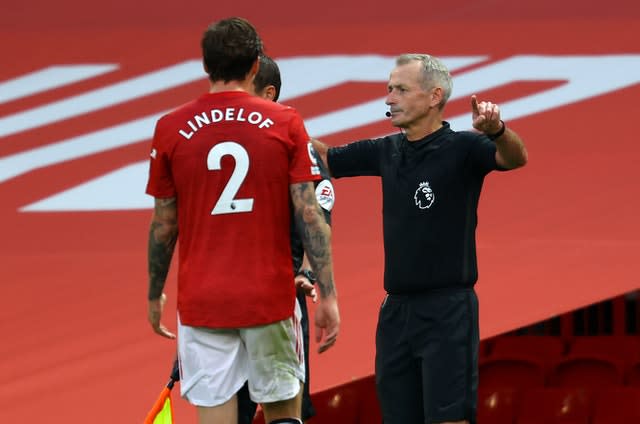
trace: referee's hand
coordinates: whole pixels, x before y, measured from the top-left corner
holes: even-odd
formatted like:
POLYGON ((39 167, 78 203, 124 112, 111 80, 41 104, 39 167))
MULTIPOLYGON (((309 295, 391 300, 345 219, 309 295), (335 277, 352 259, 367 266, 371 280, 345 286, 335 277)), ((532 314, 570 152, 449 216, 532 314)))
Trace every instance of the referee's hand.
POLYGON ((471 95, 472 121, 472 126, 477 130, 487 134, 495 134, 500 130, 502 125, 500 115, 500 109, 498 105, 487 101, 478 102, 476 95, 471 95))
POLYGON ((326 298, 321 298, 319 303, 316 308, 315 315, 316 338, 316 342, 319 343, 318 352, 322 353, 332 347, 336 342, 339 331, 340 319, 337 299, 334 295, 326 298))

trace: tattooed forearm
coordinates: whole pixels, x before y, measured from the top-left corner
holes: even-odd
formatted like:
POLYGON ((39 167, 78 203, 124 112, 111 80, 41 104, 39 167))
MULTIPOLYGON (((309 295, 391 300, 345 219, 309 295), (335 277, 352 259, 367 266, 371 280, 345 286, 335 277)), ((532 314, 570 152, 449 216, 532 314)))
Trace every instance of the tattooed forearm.
POLYGON ((148 299, 151 300, 159 298, 162 294, 178 235, 177 214, 177 210, 175 198, 169 199, 156 199, 152 221, 150 226, 148 246, 148 272, 149 276, 148 299))
POLYGON ((333 278, 331 247, 331 229, 326 223, 322 212, 317 202, 314 188, 312 183, 291 184, 291 195, 294 208, 294 217, 297 230, 300 235, 310 263, 317 276, 319 289, 321 297, 325 298, 336 294, 333 278))

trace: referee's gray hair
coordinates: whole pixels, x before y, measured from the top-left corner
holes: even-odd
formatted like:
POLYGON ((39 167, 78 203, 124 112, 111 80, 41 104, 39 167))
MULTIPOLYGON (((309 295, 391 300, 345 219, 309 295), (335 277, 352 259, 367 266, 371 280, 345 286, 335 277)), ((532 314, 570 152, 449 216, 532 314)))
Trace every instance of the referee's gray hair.
POLYGON ((433 56, 427 54, 407 53, 401 55, 396 58, 396 65, 403 65, 414 61, 418 61, 422 63, 422 72, 423 80, 422 85, 425 90, 431 89, 435 86, 440 86, 443 90, 443 98, 439 108, 443 108, 450 96, 452 91, 452 79, 448 69, 441 60, 433 56))

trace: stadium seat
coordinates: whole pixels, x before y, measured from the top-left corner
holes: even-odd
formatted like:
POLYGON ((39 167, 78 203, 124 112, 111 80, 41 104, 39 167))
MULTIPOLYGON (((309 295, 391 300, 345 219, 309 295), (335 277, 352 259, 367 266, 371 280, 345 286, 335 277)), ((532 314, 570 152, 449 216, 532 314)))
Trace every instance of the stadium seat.
POLYGON ((489 340, 483 340, 479 342, 478 357, 482 359, 488 356, 491 349, 491 343, 493 343, 489 340))
POLYGON ((358 424, 358 410, 359 406, 358 395, 358 390, 352 382, 338 387, 333 388, 320 392, 311 395, 313 403, 317 413, 313 418, 313 424, 333 424, 337 423, 354 424, 358 424))
POLYGON ((598 335, 596 336, 580 336, 572 338, 569 342, 568 351, 568 355, 573 356, 588 356, 595 355, 602 358, 607 358, 615 362, 620 363, 623 367, 627 368, 634 363, 640 362, 640 338, 636 335, 598 335))
POLYGON ((564 355, 566 348, 565 340, 561 336, 538 335, 515 335, 509 336, 496 337, 492 342, 490 354, 499 356, 516 354, 533 355, 540 357, 558 358, 564 355))
POLYGON ((630 365, 626 373, 625 380, 625 384, 629 386, 636 387, 640 388, 640 362, 630 365))
POLYGON ((545 373, 542 364, 529 359, 488 358, 480 361, 479 368, 479 387, 486 389, 516 389, 545 386, 545 373))
POLYGON ((614 387, 601 390, 596 398, 593 416, 592 424, 634 423, 640 423, 640 388, 632 387, 614 387))
POLYGON ((590 398, 584 391, 568 388, 540 388, 524 391, 522 399, 522 405, 516 419, 516 424, 589 424, 590 414, 590 398))
POLYGON ((382 418, 379 403, 377 396, 375 384, 375 376, 370 376, 353 382, 358 392, 359 401, 358 408, 358 422, 361 424, 377 424, 382 423, 382 418))
POLYGON ((597 390, 605 387, 621 385, 624 383, 622 367, 608 358, 600 357, 594 354, 592 355, 578 356, 576 355, 565 358, 556 364, 552 370, 549 377, 549 386, 581 388, 587 390, 597 390))
POLYGON ((561 359, 565 353, 566 349, 566 345, 563 338, 556 336, 540 335, 542 336, 529 335, 497 337, 493 340, 491 346, 491 351, 488 357, 495 358, 521 358, 534 360, 543 363, 546 369, 561 359))
POLYGON ((478 397, 477 420, 477 424, 513 424, 516 417, 516 411, 518 410, 520 397, 520 390, 516 389, 484 389, 479 389, 478 397))

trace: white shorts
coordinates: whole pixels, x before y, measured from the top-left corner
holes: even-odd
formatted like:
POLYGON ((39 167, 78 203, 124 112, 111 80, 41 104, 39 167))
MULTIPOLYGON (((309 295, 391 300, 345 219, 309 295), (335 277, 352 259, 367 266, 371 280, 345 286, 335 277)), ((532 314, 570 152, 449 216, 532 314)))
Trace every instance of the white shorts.
POLYGON ((305 381, 305 369, 300 307, 296 299, 294 317, 268 325, 236 329, 214 329, 181 325, 178 315, 178 353, 180 365, 180 383, 181 395, 193 405, 208 407, 218 406, 226 402, 249 380, 250 398, 257 403, 267 403, 291 399, 300 391, 300 383, 305 381))

